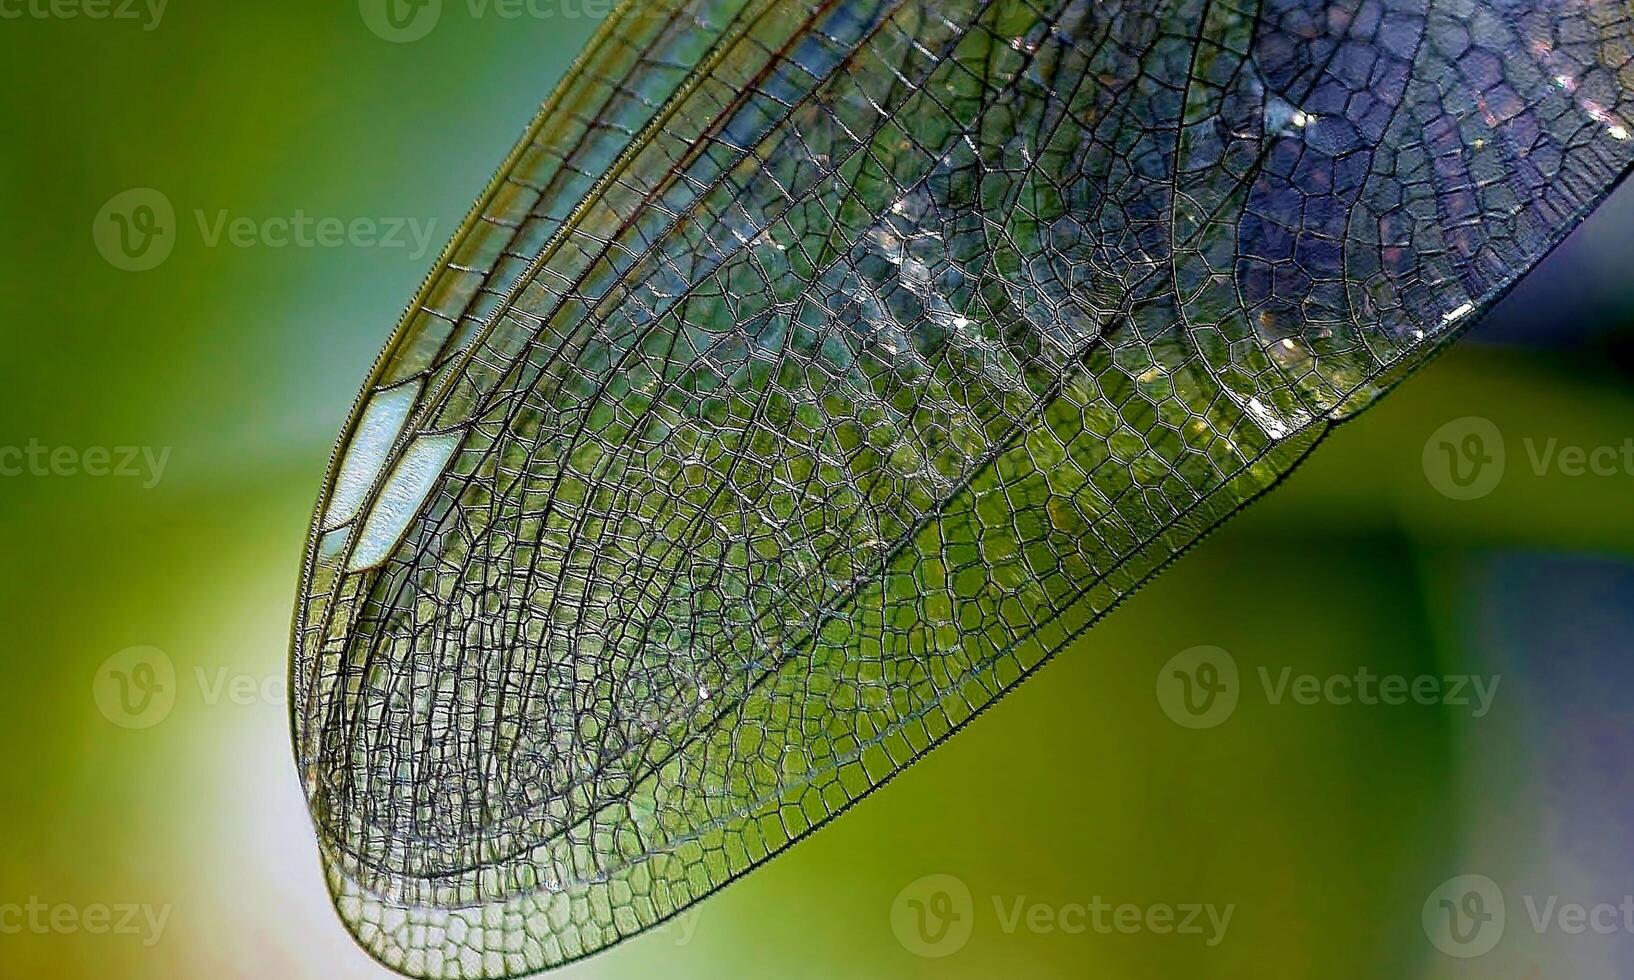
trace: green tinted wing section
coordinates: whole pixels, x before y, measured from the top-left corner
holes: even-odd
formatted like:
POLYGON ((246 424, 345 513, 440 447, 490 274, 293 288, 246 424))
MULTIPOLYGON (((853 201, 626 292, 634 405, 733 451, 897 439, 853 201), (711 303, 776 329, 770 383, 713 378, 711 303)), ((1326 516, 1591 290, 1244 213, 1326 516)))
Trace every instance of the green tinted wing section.
MULTIPOLYGON (((526 273, 611 163, 625 153, 724 33, 741 28, 742 0, 687 3, 668 1, 620 5, 600 29, 501 166, 410 305, 372 372, 333 456, 308 552, 303 608, 297 610, 297 629, 314 628, 326 620, 332 564, 322 559, 362 525, 365 499, 375 500, 391 467, 407 449, 411 417, 422 411, 495 310, 506 304, 526 273)), ((305 693, 323 671, 313 659, 322 644, 297 634, 292 672, 301 706, 317 703, 305 693)), ((298 755, 304 760, 315 731, 306 710, 293 711, 298 755)))
POLYGON ((496 228, 523 229, 493 259, 454 260, 432 280, 474 283, 458 312, 428 286, 359 407, 317 519, 295 637, 294 730, 336 906, 365 949, 412 977, 505 977, 564 964, 654 925, 773 856, 874 789, 988 705, 1192 544, 1290 471, 1338 421, 1366 407, 1471 322, 1607 194, 1634 157, 1634 26, 1621 3, 1253 3, 1054 0, 748 0, 619 13, 551 105, 596 104, 529 134, 544 163, 496 228))

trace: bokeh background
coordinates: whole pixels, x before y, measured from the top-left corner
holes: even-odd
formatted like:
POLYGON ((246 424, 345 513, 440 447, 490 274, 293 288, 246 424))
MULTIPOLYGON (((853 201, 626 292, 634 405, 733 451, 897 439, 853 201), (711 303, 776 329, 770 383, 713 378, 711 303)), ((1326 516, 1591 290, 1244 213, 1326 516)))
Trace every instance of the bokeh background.
MULTIPOLYGON (((1634 465, 1575 476, 1548 447, 1622 447, 1634 434, 1634 198, 1618 196, 1463 343, 1336 437, 1281 490, 1230 524, 972 727, 835 825, 666 928, 563 972, 572 977, 1604 978, 1634 968, 1634 560, 1634 465), (1498 686, 1489 706, 1276 702, 1260 678, 1354 676, 1363 669, 1404 678, 1470 676, 1498 686), (1235 710, 1205 729, 1172 720, 1171 659, 1200 646, 1221 650, 1238 672, 1235 710), (1454 500, 1434 460, 1468 417, 1489 421, 1507 461, 1480 497, 1454 500), (1174 934, 1147 912, 1198 905, 1231 915, 1228 927, 1174 934), (1140 908, 1140 926, 1122 929, 1100 904, 1140 908)), ((0 26, 0 446, 65 450, 64 462, 0 482, 0 977, 387 977, 351 943, 329 908, 287 743, 283 665, 303 535, 332 441, 360 382, 407 299, 497 162, 606 10, 597 0, 536 0, 517 17, 499 0, 446 0, 429 29, 383 30, 369 0, 188 1, 13 3, 0 26), (302 216, 431 227, 430 251, 364 240, 275 246, 267 220, 302 216), (135 189, 174 208, 174 222, 120 228, 154 268, 130 273, 111 260, 105 204, 135 189), (135 476, 68 474, 125 445, 149 451, 135 476), (210 234, 224 218, 256 229, 238 242, 210 234)))

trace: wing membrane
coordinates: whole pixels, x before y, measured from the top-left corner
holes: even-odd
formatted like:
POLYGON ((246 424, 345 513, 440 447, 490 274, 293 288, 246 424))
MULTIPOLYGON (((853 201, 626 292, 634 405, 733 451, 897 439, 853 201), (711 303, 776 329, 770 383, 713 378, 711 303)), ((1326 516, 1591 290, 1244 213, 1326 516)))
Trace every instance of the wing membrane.
MULTIPOLYGON (((563 225, 610 160, 619 158, 719 37, 738 23, 742 2, 670 2, 620 5, 606 22, 506 160, 418 294, 372 372, 336 452, 314 525, 314 548, 309 548, 306 596, 326 604, 332 553, 349 535, 332 533, 360 519, 361 496, 378 493, 389 464, 406 451, 410 415, 432 401, 427 390, 447 376, 494 310, 505 302, 526 270, 563 225)), ((292 673, 297 684, 315 681, 324 672, 312 659, 322 644, 317 636, 297 639, 292 673)), ((316 730, 308 721, 311 711, 296 711, 293 718, 302 759, 316 730)), ((297 610, 297 624, 322 625, 327 612, 297 610)), ((295 701, 310 708, 321 699, 306 696, 304 686, 295 701)))
POLYGON ((1364 408, 1468 324, 1595 205, 1629 166, 1634 96, 1630 11, 1608 2, 1467 4, 1456 11, 1400 0, 1324 4, 1051 0, 744 0, 619 13, 550 105, 586 107, 536 125, 510 166, 540 158, 508 212, 455 247, 421 298, 362 401, 316 520, 293 655, 297 750, 338 909, 367 950, 405 974, 432 977, 516 976, 584 956, 661 921, 777 853, 879 785, 985 707, 1212 528, 1283 477, 1339 421, 1364 408))

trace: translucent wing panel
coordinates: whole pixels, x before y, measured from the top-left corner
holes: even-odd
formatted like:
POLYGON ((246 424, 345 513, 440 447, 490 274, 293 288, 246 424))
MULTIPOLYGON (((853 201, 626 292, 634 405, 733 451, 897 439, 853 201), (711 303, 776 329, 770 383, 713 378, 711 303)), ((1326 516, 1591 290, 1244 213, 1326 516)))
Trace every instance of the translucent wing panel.
MULTIPOLYGON (((1266 4, 858 0, 803 3, 742 4, 571 208, 403 419, 365 494, 343 477, 333 529, 315 545, 295 655, 303 767, 338 908, 368 950, 412 976, 505 976, 542 969, 595 951, 662 920, 771 856, 880 784, 993 700, 1210 529, 1287 473, 1336 421, 1365 407, 1472 319, 1598 201, 1629 165, 1634 98, 1630 12, 1621 4, 1266 4)), ((394 401, 359 424, 351 442, 377 443, 394 401)))
MULTIPOLYGON (((416 297, 381 356, 348 424, 319 506, 304 587, 306 607, 297 611, 298 630, 325 630, 328 598, 337 573, 336 550, 353 542, 365 497, 380 494, 391 464, 407 449, 410 419, 428 403, 495 310, 509 295, 611 162, 623 154, 722 35, 741 28, 744 0, 668 0, 620 6, 604 25, 508 157, 416 297)), ((320 697, 308 689, 327 670, 313 661, 323 645, 320 632, 296 636, 292 671, 299 709, 294 712, 298 754, 303 758, 316 729, 307 723, 320 697)))

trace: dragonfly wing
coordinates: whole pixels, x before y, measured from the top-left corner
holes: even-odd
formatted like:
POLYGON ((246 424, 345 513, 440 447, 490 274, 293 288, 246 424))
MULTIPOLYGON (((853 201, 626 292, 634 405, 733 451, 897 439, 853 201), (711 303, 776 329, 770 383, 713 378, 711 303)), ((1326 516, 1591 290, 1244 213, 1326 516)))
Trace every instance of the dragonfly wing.
POLYGON ((498 184, 516 199, 433 276, 361 401, 316 520, 294 644, 296 746, 338 909, 365 949, 413 977, 503 977, 560 965, 650 927, 781 852, 943 740, 1206 533, 1284 476, 1338 422, 1367 406, 1471 322, 1599 202, 1634 160, 1634 25, 1625 4, 1476 2, 1452 14, 1403 0, 1337 3, 1093 2, 1086 0, 740 0, 675 3, 660 15, 625 6, 552 103, 588 106, 535 126, 513 168, 537 149, 547 175, 498 184))
POLYGON ((609 164, 621 155, 723 33, 740 20, 742 0, 701 3, 662 2, 619 5, 528 127, 418 293, 372 371, 336 449, 312 529, 292 667, 297 710, 293 712, 298 757, 304 770, 320 725, 311 720, 328 697, 314 686, 335 667, 317 662, 325 643, 319 630, 338 615, 327 608, 342 569, 335 552, 361 525, 389 472, 406 450, 420 414, 489 316, 502 305, 609 164))

